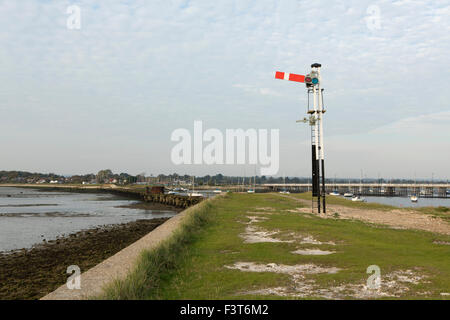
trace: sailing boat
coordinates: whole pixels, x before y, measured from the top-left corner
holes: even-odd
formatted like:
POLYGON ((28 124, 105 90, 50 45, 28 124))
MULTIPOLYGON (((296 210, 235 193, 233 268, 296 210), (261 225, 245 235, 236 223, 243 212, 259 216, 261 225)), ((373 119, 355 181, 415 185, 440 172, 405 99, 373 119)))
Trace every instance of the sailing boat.
POLYGON ((350 190, 350 185, 351 183, 349 178, 349 191, 344 193, 344 195, 342 196, 347 197, 352 197, 354 196, 352 192, 350 192, 351 188, 350 190))
POLYGON ((359 194, 355 196, 352 197, 352 201, 357 202, 366 202, 366 199, 360 195, 362 195, 362 169, 361 171, 360 183, 359 190, 359 194))
POLYGON ((356 195, 358 196, 353 196, 351 200, 355 202, 366 202, 366 199, 365 198, 360 196, 361 195, 356 195))
MULTIPOLYGON (((250 193, 255 193, 256 175, 255 177, 254 175, 254 180, 253 189, 251 188, 246 192, 250 193)), ((250 176, 250 182, 249 180, 250 184, 250 188, 251 186, 251 178, 250 176)))
POLYGON ((188 196, 193 197, 203 197, 203 195, 199 193, 195 192, 195 178, 193 175, 192 180, 192 192, 188 193, 188 196))
POLYGON ((217 181, 215 178, 215 187, 216 187, 214 191, 212 192, 215 193, 221 193, 222 192, 220 188, 219 189, 217 185, 217 181))
POLYGON ((333 191, 328 194, 334 196, 338 196, 340 195, 338 191, 337 192, 336 180, 336 176, 335 174, 334 181, 334 186, 333 191))
POLYGON ((418 202, 418 198, 415 192, 416 192, 416 174, 415 176, 414 189, 414 193, 410 198, 411 201, 414 202, 418 202))
POLYGON ((285 194, 291 194, 289 193, 291 192, 287 191, 286 186, 285 176, 283 177, 284 181, 284 186, 283 190, 278 193, 285 194))

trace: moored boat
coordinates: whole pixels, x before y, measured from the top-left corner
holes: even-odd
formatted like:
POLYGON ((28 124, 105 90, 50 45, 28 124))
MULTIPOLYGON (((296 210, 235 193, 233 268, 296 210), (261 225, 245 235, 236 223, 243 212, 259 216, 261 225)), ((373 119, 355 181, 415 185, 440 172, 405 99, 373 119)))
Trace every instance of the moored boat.
POLYGON ((204 195, 197 192, 192 192, 187 194, 189 195, 187 196, 194 197, 203 197, 204 195))
POLYGON ((358 196, 354 196, 353 198, 352 196, 352 201, 357 202, 366 202, 366 199, 364 197, 358 196))
POLYGON ((345 192, 343 196, 346 197, 353 197, 354 196, 353 193, 347 192, 346 194, 345 192))

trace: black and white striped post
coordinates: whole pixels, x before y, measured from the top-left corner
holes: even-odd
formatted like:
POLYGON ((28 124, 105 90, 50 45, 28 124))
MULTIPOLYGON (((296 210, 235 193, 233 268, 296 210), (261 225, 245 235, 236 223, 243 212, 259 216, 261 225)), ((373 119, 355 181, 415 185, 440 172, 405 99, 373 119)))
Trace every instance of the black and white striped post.
POLYGON ((321 64, 315 63, 311 65, 311 72, 305 76, 290 73, 278 72, 275 73, 275 78, 279 79, 305 83, 307 88, 308 98, 308 112, 309 118, 305 118, 296 122, 305 122, 310 124, 311 128, 311 140, 312 162, 312 183, 313 205, 313 211, 314 209, 314 202, 317 201, 317 205, 318 213, 326 213, 326 199, 324 155, 323 132, 323 115, 325 111, 323 103, 323 89, 321 87, 321 64), (309 109, 309 94, 313 93, 313 109, 309 109))

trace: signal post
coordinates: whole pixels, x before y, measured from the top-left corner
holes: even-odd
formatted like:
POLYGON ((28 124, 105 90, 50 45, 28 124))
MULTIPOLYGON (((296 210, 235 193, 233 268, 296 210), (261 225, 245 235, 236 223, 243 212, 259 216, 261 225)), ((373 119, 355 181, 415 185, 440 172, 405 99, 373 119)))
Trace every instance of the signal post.
POLYGON ((305 83, 307 89, 308 99, 308 117, 298 121, 308 123, 311 127, 311 145, 312 167, 312 196, 313 194, 312 211, 317 206, 317 213, 326 213, 325 171, 324 158, 323 129, 323 115, 325 111, 323 103, 323 88, 321 88, 321 64, 315 63, 311 65, 311 72, 305 76, 296 74, 281 72, 277 71, 275 74, 275 79, 287 80, 296 82, 305 83), (310 94, 313 95, 313 105, 310 109, 310 94))

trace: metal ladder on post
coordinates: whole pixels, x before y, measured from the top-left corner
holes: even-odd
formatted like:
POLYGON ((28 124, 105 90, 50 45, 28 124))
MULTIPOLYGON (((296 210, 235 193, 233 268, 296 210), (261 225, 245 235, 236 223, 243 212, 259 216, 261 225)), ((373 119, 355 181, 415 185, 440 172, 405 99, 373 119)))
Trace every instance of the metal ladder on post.
MULTIPOLYGON (((314 129, 314 125, 310 125, 311 129, 311 145, 315 145, 320 142, 319 141, 318 132, 316 137, 316 132, 314 129)), ((312 213, 318 212, 320 209, 317 199, 317 197, 312 196, 312 213)), ((313 180, 311 180, 311 184, 313 185, 313 180)), ((311 193, 313 189, 314 188, 311 188, 311 193)))

